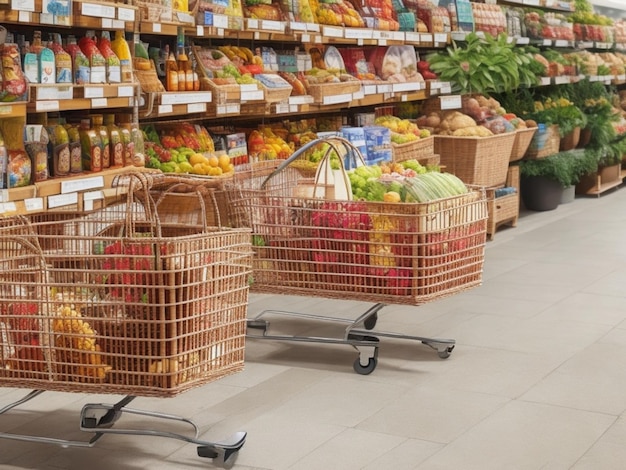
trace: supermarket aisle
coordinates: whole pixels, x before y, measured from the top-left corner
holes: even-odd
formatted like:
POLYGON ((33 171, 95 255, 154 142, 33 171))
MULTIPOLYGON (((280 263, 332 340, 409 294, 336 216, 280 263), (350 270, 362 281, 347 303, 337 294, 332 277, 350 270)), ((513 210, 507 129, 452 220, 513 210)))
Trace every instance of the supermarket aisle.
MULTIPOLYGON (((332 470, 565 469, 623 469, 626 458, 626 369, 623 363, 626 351, 626 190, 622 189, 597 199, 582 198, 548 213, 524 213, 517 228, 500 230, 488 244, 483 287, 417 308, 390 306, 381 311, 378 328, 409 334, 457 339, 457 346, 449 359, 441 360, 434 351, 417 343, 382 339, 377 369, 369 376, 356 375, 351 368, 357 353, 351 347, 252 340, 248 341, 246 371, 171 399, 139 399, 132 406, 194 417, 206 439, 218 439, 240 429, 248 432, 248 439, 234 467, 243 470, 332 470)), ((0 440, 0 469, 141 469, 213 468, 210 462, 197 458, 195 446, 161 438, 106 436, 92 449, 64 449, 54 446, 0 440)), ((0 431, 16 427, 22 432, 48 431, 61 436, 78 438, 78 412, 84 402, 112 402, 112 397, 49 393, 26 407, 27 411, 0 417, 0 431)), ((269 308, 318 313, 354 318, 370 304, 290 297, 252 295, 250 314, 269 308)), ((325 325, 309 325, 281 321, 280 328, 311 335, 326 336, 336 334, 325 325)), ((0 389, 1 405, 22 395, 23 391, 0 389)))

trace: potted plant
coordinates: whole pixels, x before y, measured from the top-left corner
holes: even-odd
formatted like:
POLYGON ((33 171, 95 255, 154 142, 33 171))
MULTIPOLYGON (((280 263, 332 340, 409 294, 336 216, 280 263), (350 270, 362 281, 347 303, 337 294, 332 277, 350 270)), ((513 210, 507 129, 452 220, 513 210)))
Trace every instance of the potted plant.
POLYGON ((438 51, 429 55, 427 59, 433 72, 437 74, 440 80, 450 82, 454 92, 463 94, 472 93, 488 94, 493 93, 501 93, 517 89, 521 87, 531 87, 538 84, 538 79, 534 65, 535 60, 532 54, 511 42, 506 34, 501 34, 496 37, 486 34, 480 36, 475 33, 470 33, 465 37, 465 41, 461 43, 454 42, 443 51, 438 51))
POLYGON ((564 190, 569 187, 573 189, 583 175, 597 170, 598 161, 597 152, 582 150, 572 150, 557 153, 542 159, 524 160, 520 162, 521 190, 521 197, 525 207, 530 210, 540 211, 553 210, 562 202, 564 190))
POLYGON ((587 125, 587 117, 578 106, 568 99, 564 97, 548 97, 541 101, 535 101, 535 111, 527 116, 527 118, 549 125, 557 124, 561 141, 560 151, 571 150, 577 146, 580 135, 580 130, 587 125))

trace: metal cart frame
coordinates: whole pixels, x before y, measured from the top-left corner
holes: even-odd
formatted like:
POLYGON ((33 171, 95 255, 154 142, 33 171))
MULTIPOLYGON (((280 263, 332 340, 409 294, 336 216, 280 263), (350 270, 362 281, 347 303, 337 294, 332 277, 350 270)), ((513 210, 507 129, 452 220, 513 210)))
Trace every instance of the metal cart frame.
POLYGON ((368 375, 375 370, 378 360, 379 337, 384 337, 417 341, 436 350, 439 357, 445 359, 449 357, 455 346, 455 339, 439 339, 407 335, 393 332, 378 331, 374 329, 378 320, 378 313, 386 304, 376 303, 354 320, 304 313, 275 310, 265 310, 247 321, 248 330, 247 337, 251 338, 282 341, 304 342, 349 345, 358 351, 359 355, 353 364, 355 372, 362 375, 368 375), (319 321, 347 324, 343 337, 339 338, 289 335, 276 335, 269 333, 270 321, 262 318, 267 315, 289 316, 319 321))
MULTIPOLYGON (((237 432, 227 439, 219 442, 210 442, 199 439, 199 429, 193 421, 179 416, 156 412, 127 408, 128 404, 132 402, 136 397, 129 394, 114 404, 87 404, 83 406, 80 415, 80 430, 92 433, 91 439, 85 441, 64 439, 42 436, 21 435, 12 433, 0 432, 0 438, 14 440, 39 443, 55 444, 65 448, 74 447, 91 448, 104 434, 117 434, 151 436, 175 439, 198 445, 197 450, 198 456, 213 459, 215 464, 224 468, 232 468, 239 451, 244 445, 246 437, 246 432, 237 432), (113 428, 114 425, 124 413, 143 416, 158 419, 183 422, 191 426, 193 433, 186 435, 158 430, 113 428)), ((32 390, 22 398, 0 409, 0 416, 21 405, 41 395, 46 390, 32 390)))

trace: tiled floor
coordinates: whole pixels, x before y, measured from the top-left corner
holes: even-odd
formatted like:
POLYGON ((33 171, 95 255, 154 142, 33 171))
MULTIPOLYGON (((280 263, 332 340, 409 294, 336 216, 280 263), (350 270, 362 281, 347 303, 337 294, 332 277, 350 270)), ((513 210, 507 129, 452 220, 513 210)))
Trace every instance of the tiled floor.
MULTIPOLYGON (((456 339, 458 345, 448 360, 439 359, 434 351, 415 341, 382 339, 377 369, 369 376, 356 375, 351 367, 357 352, 349 346, 248 340, 245 371, 170 399, 137 399, 133 406, 191 417, 201 426, 202 437, 214 441, 243 429, 249 435, 233 469, 357 470, 542 469, 606 470, 626 468, 626 190, 622 189, 598 198, 580 198, 549 213, 524 213, 517 227, 500 230, 487 247, 483 287, 416 308, 389 306, 381 310, 378 328, 406 334, 456 339)), ((91 449, 0 440, 0 469, 145 469, 214 468, 212 461, 197 457, 195 445, 164 438, 106 435, 91 449)), ((115 397, 46 393, 24 407, 0 417, 0 431, 45 432, 58 437, 86 438, 78 429, 78 413, 83 403, 112 402, 115 397)), ((356 318, 369 304, 293 297, 252 295, 250 315, 269 308, 356 318)), ((276 327, 324 337, 342 333, 319 322, 309 325, 289 321, 276 323, 276 327)), ((0 388, 0 404, 9 403, 25 392, 0 388)), ((179 430, 178 423, 165 429, 179 430)))

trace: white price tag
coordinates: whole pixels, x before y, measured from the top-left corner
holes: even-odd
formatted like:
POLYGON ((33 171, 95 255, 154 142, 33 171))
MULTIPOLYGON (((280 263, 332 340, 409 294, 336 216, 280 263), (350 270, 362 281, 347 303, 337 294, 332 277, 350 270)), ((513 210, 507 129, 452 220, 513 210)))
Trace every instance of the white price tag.
POLYGON ((550 39, 544 39, 542 43, 543 46, 547 47, 552 46, 552 40, 550 39))
POLYGON ((162 115, 165 114, 169 114, 173 113, 173 106, 171 105, 159 105, 158 108, 158 114, 162 115))
POLYGON ((278 114, 280 114, 289 113, 290 109, 290 108, 289 104, 281 103, 277 103, 279 104, 276 104, 275 112, 278 114))
POLYGON ((247 27, 250 29, 259 29, 259 20, 255 19, 248 19, 247 23, 247 27))
POLYGON ((309 43, 310 41, 310 35, 308 34, 302 34, 301 37, 301 41, 304 43, 309 43))
POLYGON ((568 47, 569 43, 569 41, 565 40, 556 40, 554 45, 556 46, 554 47, 568 47))
POLYGON ((225 33, 224 28, 218 28, 216 32, 218 37, 223 37, 225 33))
POLYGON ((261 23, 261 29, 265 30, 274 31, 284 31, 285 27, 285 23, 280 21, 266 20, 262 20, 261 23))
POLYGON ((114 19, 114 20, 111 21, 111 29, 116 30, 120 30, 124 29, 125 25, 124 21, 114 19))
POLYGON ((541 77, 541 85, 546 86, 550 85, 551 83, 551 77, 541 77))
POLYGON ((419 43, 420 41, 420 34, 416 32, 405 32, 405 39, 407 43, 419 43))
POLYGON ((104 18, 115 18, 116 16, 115 7, 111 7, 102 5, 87 3, 82 3, 81 10, 82 15, 87 16, 97 17, 104 18))
POLYGON ((350 93, 348 94, 344 94, 325 96, 323 100, 323 104, 336 104, 348 102, 352 101, 352 94, 350 93))
POLYGON ((70 193, 66 194, 53 195, 48 196, 48 208, 53 208, 65 206, 70 205, 77 204, 78 200, 78 193, 70 193))
POLYGON ((87 98, 102 98, 104 95, 104 89, 101 87, 85 87, 84 92, 84 97, 87 98))
POLYGON ((447 43, 448 38, 447 34, 437 33, 434 36, 434 42, 437 43, 447 43))
POLYGON ((263 90, 249 91, 243 91, 242 89, 240 100, 243 101, 254 101, 263 100, 264 98, 264 94, 263 90))
POLYGON ((540 0, 523 0, 523 4, 529 6, 540 6, 540 0))
POLYGON ((18 14, 18 22, 29 23, 31 22, 31 12, 25 11, 19 11, 18 14))
POLYGON ((306 23, 299 22, 295 21, 291 21, 290 20, 289 25, 292 31, 306 31, 306 23))
POLYGON ((324 26, 322 29, 322 35, 328 37, 343 38, 344 36, 344 30, 345 29, 336 27, 328 26, 324 26))
POLYGON ((235 103, 231 104, 227 104, 226 107, 226 113, 229 114, 240 114, 240 104, 238 103, 235 103))
POLYGON ((108 107, 108 99, 106 98, 95 98, 91 100, 91 107, 93 108, 97 108, 108 107))
POLYGON ((12 213, 17 211, 17 208, 15 202, 6 202, 0 204, 0 213, 4 214, 5 213, 12 213))
POLYGON ((357 28, 346 28, 345 33, 345 38, 350 39, 370 39, 373 37, 372 30, 357 28))
POLYGON ((206 103, 193 103, 187 105, 187 112, 190 113, 205 113, 207 108, 206 103))
POLYGON ((126 21, 130 22, 135 21, 135 10, 121 7, 118 7, 118 13, 117 18, 122 21, 126 21))
POLYGON ((59 111, 59 101, 55 100, 52 100, 48 101, 37 101, 35 107, 37 112, 42 112, 59 111))
POLYGON ((353 93, 352 95, 352 99, 355 100, 359 100, 364 98, 365 96, 365 94, 363 88, 362 88, 358 91, 353 93))
POLYGON ((0 202, 4 202, 9 200, 10 199, 9 194, 9 190, 7 189, 0 189, 0 202))
POLYGON ((555 77, 555 83, 556 85, 567 84, 571 82, 571 81, 569 76, 557 76, 559 77, 555 77))
POLYGON ((103 175, 83 178, 66 180, 61 182, 61 193, 64 194, 93 189, 104 187, 105 184, 103 175))
POLYGON ((450 95, 448 96, 441 96, 439 97, 441 109, 444 110, 460 109, 462 106, 462 102, 461 95, 450 95))
POLYGON ((11 9, 13 10, 33 12, 35 11, 35 1, 33 0, 12 0, 11 3, 11 9))
POLYGON ((214 14, 213 17, 213 26, 217 28, 221 28, 226 29, 229 27, 229 23, 228 16, 219 14, 214 14))
POLYGON ((226 105, 219 105, 217 106, 216 107, 216 115, 222 115, 226 114, 227 109, 226 105))
POLYGON ((255 31, 253 35, 253 36, 255 40, 259 40, 261 37, 261 36, 260 32, 256 31, 255 31))
POLYGON ((442 94, 449 94, 452 92, 451 83, 447 82, 443 82, 440 89, 442 94))
POLYGON ((120 97, 133 97, 135 94, 135 90, 133 86, 119 86, 117 96, 120 97))
POLYGON ((96 191, 92 191, 86 192, 83 195, 83 201, 90 201, 104 199, 104 192, 100 190, 96 191))
POLYGON ((519 45, 526 45, 530 43, 530 38, 526 37, 517 37, 516 40, 516 44, 519 45))
POLYGON ((196 35, 202 37, 200 36, 204 36, 204 26, 197 26, 196 29, 196 35))
POLYGON ((162 29, 161 24, 159 23, 153 23, 152 26, 152 32, 156 33, 160 33, 162 29))
POLYGON ((377 86, 375 85, 363 85, 362 87, 363 93, 364 95, 368 95, 377 94, 377 86))
POLYGON ((101 23, 101 27, 104 29, 112 29, 113 25, 113 20, 109 18, 102 18, 101 23))
POLYGON ((420 42, 429 42, 427 43, 433 42, 433 35, 429 33, 430 34, 426 34, 422 33, 421 35, 420 33, 420 42))
POLYGON ((387 44, 387 40, 382 38, 378 40, 378 45, 381 46, 386 46, 387 44))
POLYGON ((44 202, 43 198, 28 198, 23 201, 27 212, 42 211, 44 210, 44 202))

